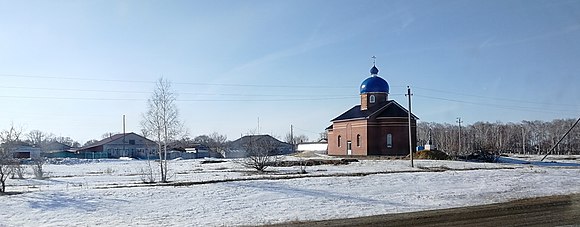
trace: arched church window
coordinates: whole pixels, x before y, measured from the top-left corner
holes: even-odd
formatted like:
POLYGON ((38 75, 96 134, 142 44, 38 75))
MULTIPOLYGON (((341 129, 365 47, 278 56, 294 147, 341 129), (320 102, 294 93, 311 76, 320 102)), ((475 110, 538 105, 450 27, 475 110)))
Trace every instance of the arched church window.
POLYGON ((386 141, 387 139, 386 146, 387 144, 387 148, 392 148, 392 134, 387 134, 386 141))
POLYGON ((375 96, 374 95, 370 95, 369 100, 370 98, 370 103, 375 103, 376 99, 375 101, 375 96))
POLYGON ((339 135, 337 140, 338 142, 338 147, 342 146, 341 145, 341 136, 339 135))
POLYGON ((357 147, 360 147, 360 144, 361 136, 362 135, 358 134, 357 135, 356 143, 357 147))

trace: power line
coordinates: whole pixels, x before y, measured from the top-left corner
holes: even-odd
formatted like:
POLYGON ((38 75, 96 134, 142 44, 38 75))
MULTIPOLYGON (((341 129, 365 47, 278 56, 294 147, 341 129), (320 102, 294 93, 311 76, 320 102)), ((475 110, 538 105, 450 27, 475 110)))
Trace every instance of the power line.
MULTIPOLYGON (((212 83, 190 82, 172 82, 172 84, 190 85, 201 86, 217 86, 238 87, 275 88, 307 88, 330 89, 337 89, 352 88, 352 86, 342 86, 330 85, 326 86, 322 85, 293 85, 271 84, 253 84, 231 83, 212 83)), ((156 83, 155 81, 133 80, 111 79, 101 79, 89 78, 75 77, 53 76, 40 76, 28 75, 6 74, 0 74, 0 77, 32 78, 37 79, 44 79, 67 80, 92 81, 108 82, 131 83, 145 83, 152 84, 156 83)))
MULTIPOLYGON (((309 96, 301 96, 309 98, 287 98, 257 99, 177 99, 178 102, 273 102, 296 101, 313 101, 334 100, 353 99, 358 97, 356 96, 321 96, 313 97, 309 96)), ((500 105, 496 104, 475 102, 453 99, 420 95, 415 94, 415 96, 424 98, 440 100, 474 105, 521 111, 528 111, 546 113, 577 112, 574 110, 565 110, 561 109, 557 110, 547 111, 545 109, 539 108, 509 105, 500 105)), ((110 98, 78 97, 31 96, 20 96, 0 95, 0 98, 13 99, 31 99, 54 100, 77 100, 100 101, 145 101, 148 99, 140 98, 110 98)), ((248 97, 257 96, 262 97, 266 96, 273 97, 296 97, 300 95, 279 95, 249 94, 229 94, 207 93, 204 95, 222 95, 243 96, 248 97)), ((118 91, 71 89, 66 89, 73 91, 95 91, 116 92, 118 91)), ((200 95, 200 93, 188 93, 191 94, 200 95)), ((137 93, 146 93, 144 92, 134 92, 137 93)))
MULTIPOLYGON (((352 96, 346 96, 342 97, 334 97, 312 98, 299 98, 277 99, 178 99, 175 101, 182 102, 263 102, 269 102, 292 101, 310 101, 331 100, 350 99, 355 98, 352 96)), ((5 98, 28 99, 37 99, 60 100, 80 100, 103 101, 146 101, 147 99, 118 98, 102 98, 80 97, 51 97, 29 96, 0 96, 0 98, 5 98)))
MULTIPOLYGON (((0 86, 0 88, 11 89, 35 90, 58 91, 90 92, 115 93, 140 94, 150 94, 150 91, 137 91, 115 90, 86 89, 64 88, 58 88, 36 87, 14 86, 0 86)), ((189 92, 181 92, 177 91, 177 95, 193 95, 216 96, 246 96, 250 97, 254 96, 265 97, 263 96, 276 97, 297 97, 295 96, 311 97, 314 95, 310 94, 287 94, 289 95, 267 93, 261 94, 255 94, 233 93, 211 93, 189 92)), ((316 94, 317 96, 322 97, 334 97, 338 95, 324 95, 316 94)))
POLYGON ((574 110, 559 110, 547 111, 544 109, 540 108, 526 107, 509 105, 502 105, 486 103, 482 103, 466 101, 453 99, 434 97, 421 95, 416 95, 415 93, 415 96, 420 97, 431 99, 441 100, 453 102, 469 104, 481 106, 492 107, 496 108, 514 110, 523 111, 527 111, 543 113, 551 113, 572 112, 577 112, 574 110), (558 112, 553 112, 555 111, 560 111, 558 112))
POLYGON ((316 98, 300 98, 278 99, 180 99, 176 100, 176 101, 187 102, 196 102, 200 101, 201 102, 205 101, 212 102, 218 102, 222 101, 227 102, 233 101, 234 102, 270 102, 291 101, 313 101, 332 100, 351 99, 355 97, 349 96, 345 96, 343 97, 338 97, 316 98))
POLYGON ((80 97, 54 97, 26 96, 6 96, 2 95, 0 98, 5 98, 26 99, 39 99, 60 100, 83 100, 104 101, 143 101, 143 99, 139 99, 119 98, 100 98, 80 97))
POLYGON ((506 98, 502 98, 486 96, 476 95, 463 93, 450 91, 434 89, 428 88, 416 87, 414 87, 419 89, 431 91, 456 95, 466 96, 480 98, 496 100, 514 102, 522 103, 526 103, 540 105, 562 106, 575 107, 580 107, 580 105, 563 104, 549 103, 535 102, 524 100, 510 99, 506 98))
POLYGON ((138 91, 130 91, 110 90, 89 89, 84 89, 64 88, 54 88, 38 87, 34 87, 14 86, 0 86, 0 88, 9 89, 15 89, 32 90, 36 90, 57 91, 65 91, 86 92, 93 92, 114 93, 131 93, 148 94, 152 92, 138 91))
MULTIPOLYGON (((353 88, 353 86, 315 85, 292 85, 270 84, 253 84, 231 83, 211 83, 189 82, 171 82, 175 84, 201 86, 217 86, 240 87, 269 88, 297 88, 336 89, 353 88)), ((141 83, 154 84, 156 81, 134 80, 112 79, 101 79, 77 77, 57 76, 42 76, 32 75, 10 74, 0 74, 0 77, 32 78, 37 79, 73 80, 86 81, 116 82, 119 83, 141 83)), ((417 89, 432 91, 442 93, 458 95, 472 97, 488 99, 531 104, 557 106, 580 107, 579 105, 548 103, 536 102, 521 100, 502 98, 477 95, 463 93, 422 87, 414 87, 417 89)), ((151 92, 141 91, 120 91, 110 90, 88 89, 62 88, 49 88, 29 87, 7 86, 2 86, 3 88, 20 89, 47 90, 77 91, 82 92, 94 92, 117 93, 135 93, 142 94, 151 92)), ((201 93, 179 92, 179 94, 204 95, 243 96, 259 96, 294 97, 299 95, 258 94, 235 94, 213 93, 201 93)), ((389 94, 392 96, 404 95, 402 94, 389 94)), ((391 87, 403 87, 395 85, 391 87)), ((307 97, 312 95, 303 95, 307 97)))
POLYGON ((318 135, 320 132, 315 132, 308 130, 297 127, 294 125, 293 126, 294 129, 298 129, 298 130, 314 134, 318 135))

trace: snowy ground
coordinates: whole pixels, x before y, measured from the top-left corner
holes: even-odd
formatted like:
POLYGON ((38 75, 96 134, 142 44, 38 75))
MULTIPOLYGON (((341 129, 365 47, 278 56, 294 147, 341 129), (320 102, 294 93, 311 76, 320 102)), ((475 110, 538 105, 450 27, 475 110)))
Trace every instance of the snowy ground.
POLYGON ((346 165, 327 165, 307 167, 308 174, 298 174, 299 167, 271 168, 268 174, 257 174, 235 162, 200 164, 200 160, 177 160, 170 162, 174 182, 206 182, 216 180, 237 179, 231 182, 207 183, 181 187, 167 186, 149 186, 141 183, 141 169, 148 167, 146 161, 107 160, 98 162, 79 160, 66 160, 60 163, 45 165, 50 177, 45 180, 34 180, 30 174, 23 180, 9 179, 7 189, 26 193, 8 196, 0 196, 0 226, 84 226, 88 225, 123 226, 163 225, 194 226, 221 226, 266 224, 302 220, 318 220, 436 209, 501 202, 522 198, 560 194, 580 193, 580 156, 550 156, 544 164, 539 162, 540 156, 517 156, 503 158, 503 164, 418 160, 414 169, 409 166, 409 160, 364 160, 346 165), (276 179, 283 177, 301 177, 293 179, 276 179))

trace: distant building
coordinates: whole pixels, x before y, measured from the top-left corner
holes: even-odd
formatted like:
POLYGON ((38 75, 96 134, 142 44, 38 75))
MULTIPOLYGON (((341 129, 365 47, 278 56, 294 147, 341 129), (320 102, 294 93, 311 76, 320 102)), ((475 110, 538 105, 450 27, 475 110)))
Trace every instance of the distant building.
MULTIPOLYGON (((210 157, 213 152, 206 146, 201 144, 197 144, 191 147, 185 148, 185 152, 186 154, 190 154, 192 158, 203 158, 210 157)), ((215 157, 218 155, 214 155, 211 157, 215 157)))
POLYGON ((52 158, 69 158, 76 157, 74 152, 72 149, 72 147, 62 143, 56 141, 52 141, 54 142, 51 142, 41 146, 41 154, 43 157, 52 158))
POLYGON ((50 142, 43 145, 41 147, 42 152, 48 152, 65 151, 71 149, 71 146, 55 141, 51 142, 50 142))
POLYGON ((328 142, 324 141, 320 142, 307 142, 298 144, 296 150, 298 152, 313 152, 321 154, 327 154, 328 148, 328 142))
MULTIPOLYGON (((196 143, 197 144, 192 144, 188 147, 184 148, 180 147, 175 147, 168 150, 168 159, 174 159, 178 158, 185 159, 190 159, 203 158, 210 157, 210 153, 212 153, 208 147, 204 145, 196 143)), ((213 155, 213 157, 218 157, 215 155, 213 155)))
POLYGON ((157 143, 135 133, 116 134, 90 145, 84 146, 75 150, 79 158, 114 158, 127 157, 145 159, 149 158, 154 159, 158 158, 157 149, 157 143))
MULTIPOLYGON (((394 100, 388 100, 389 88, 388 83, 382 78, 377 75, 379 71, 374 65, 370 71, 371 76, 362 82, 360 89, 361 104, 353 107, 337 117, 331 120, 332 125, 327 128, 328 138, 328 155, 356 155, 360 156, 373 155, 407 155, 409 151, 408 111, 394 100)), ((417 116, 411 115, 411 138, 414 149, 416 143, 416 124, 417 116)))
POLYGON ((224 158, 241 158, 248 157, 249 153, 248 149, 252 149, 253 146, 267 147, 267 149, 270 149, 269 154, 272 155, 282 155, 289 154, 293 152, 292 148, 292 144, 287 143, 280 141, 273 137, 269 135, 248 135, 240 138, 236 140, 231 142, 225 152, 224 158))
POLYGON ((25 142, 13 142, 11 143, 6 143, 2 144, 2 148, 6 150, 11 153, 13 158, 23 159, 32 158, 37 158, 41 157, 41 149, 25 142))

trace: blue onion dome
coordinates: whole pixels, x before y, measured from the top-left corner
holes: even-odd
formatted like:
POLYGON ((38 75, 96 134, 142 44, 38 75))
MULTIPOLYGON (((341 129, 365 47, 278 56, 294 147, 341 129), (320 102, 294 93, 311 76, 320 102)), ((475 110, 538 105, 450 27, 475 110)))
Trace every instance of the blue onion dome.
POLYGON ((382 78, 377 76, 378 72, 378 69, 374 66, 370 69, 371 75, 372 76, 366 79, 361 83, 360 90, 360 94, 368 93, 372 93, 376 92, 381 93, 389 93, 389 84, 382 78))
POLYGON ((370 74, 373 75, 377 75, 379 71, 377 67, 376 69, 376 65, 375 67, 374 64, 370 71, 370 74))
POLYGON ((363 81, 360 87, 360 94, 377 92, 384 93, 389 93, 389 86, 387 82, 383 79, 380 77, 376 76, 372 76, 363 81))

